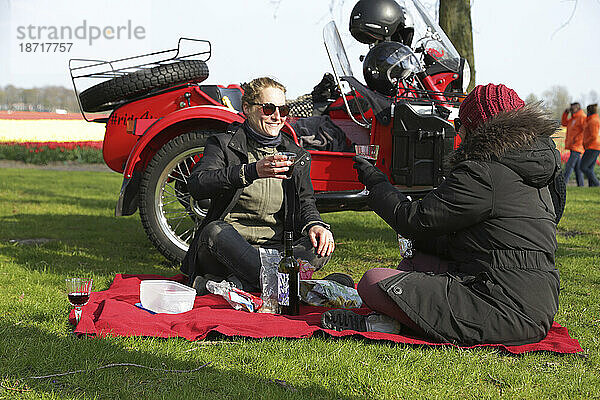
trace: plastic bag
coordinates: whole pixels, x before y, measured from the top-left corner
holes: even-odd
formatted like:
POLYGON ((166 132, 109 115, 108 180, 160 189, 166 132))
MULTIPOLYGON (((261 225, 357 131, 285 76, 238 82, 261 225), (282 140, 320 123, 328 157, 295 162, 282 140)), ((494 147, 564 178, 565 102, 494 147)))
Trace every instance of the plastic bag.
POLYGON ((261 308, 263 304, 263 300, 260 298, 237 288, 230 282, 224 280, 220 282, 209 281, 205 284, 208 291, 214 294, 221 295, 235 310, 243 310, 251 312, 255 312, 261 308))
POLYGON ((277 300, 278 292, 278 288, 277 273, 278 265, 281 259, 280 253, 275 249, 271 249, 259 248, 259 252, 261 261, 260 279, 261 291, 262 292, 261 297, 263 304, 259 312, 264 313, 276 313, 278 310, 278 304, 277 300))
POLYGON ((399 234, 397 235, 398 239, 398 243, 399 245, 400 255, 404 258, 412 258, 414 254, 413 244, 412 240, 405 238, 399 234))
POLYGON ((310 305, 340 308, 360 308, 362 305, 362 301, 356 289, 346 286, 334 281, 326 280, 300 280, 300 296, 303 301, 310 305))
MULTIPOLYGON (((263 304, 259 312, 264 313, 278 313, 278 285, 277 274, 278 266, 282 256, 276 249, 259 248, 259 252, 261 261, 261 268, 259 277, 261 288, 263 304)), ((315 268, 307 260, 297 259, 298 261, 300 270, 299 275, 300 280, 312 278, 315 268)))

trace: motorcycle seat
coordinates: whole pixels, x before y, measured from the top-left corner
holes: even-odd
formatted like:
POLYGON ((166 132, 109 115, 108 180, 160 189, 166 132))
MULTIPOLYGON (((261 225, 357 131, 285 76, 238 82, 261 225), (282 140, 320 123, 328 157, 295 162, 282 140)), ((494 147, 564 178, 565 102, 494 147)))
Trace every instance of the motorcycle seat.
POLYGON ((216 85, 200 85, 199 87, 202 91, 213 99, 220 104, 227 105, 224 100, 225 96, 236 111, 242 112, 242 92, 237 88, 223 88, 216 85))

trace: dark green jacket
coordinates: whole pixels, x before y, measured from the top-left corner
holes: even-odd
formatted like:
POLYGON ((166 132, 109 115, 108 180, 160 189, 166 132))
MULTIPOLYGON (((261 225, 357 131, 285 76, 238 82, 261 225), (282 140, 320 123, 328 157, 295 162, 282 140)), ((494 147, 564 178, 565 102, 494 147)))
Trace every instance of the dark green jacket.
POLYGON ((555 266, 554 255, 557 246, 555 212, 548 185, 560 170, 560 157, 550 136, 555 131, 551 122, 527 108, 518 112, 506 113, 486 123, 475 132, 471 132, 451 160, 452 168, 444 182, 421 200, 411 202, 388 182, 374 185, 369 197, 371 207, 397 232, 414 240, 418 250, 439 256, 451 262, 450 272, 440 275, 412 272, 389 278, 379 284, 408 315, 431 336, 441 341, 468 345, 480 343, 524 344, 539 341, 547 334, 558 308, 559 274, 555 266))

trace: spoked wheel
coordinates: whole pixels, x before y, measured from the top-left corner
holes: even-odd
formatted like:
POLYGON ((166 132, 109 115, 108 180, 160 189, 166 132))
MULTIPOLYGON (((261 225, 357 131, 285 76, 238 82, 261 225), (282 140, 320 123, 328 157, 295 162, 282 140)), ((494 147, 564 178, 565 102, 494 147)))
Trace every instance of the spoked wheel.
POLYGON ((177 263, 181 262, 198 227, 206 215, 210 200, 198 202, 192 198, 187 189, 187 181, 193 167, 198 161, 203 152, 207 137, 218 132, 190 132, 174 138, 162 147, 154 156, 144 172, 140 188, 140 203, 139 207, 141 220, 147 235, 158 250, 168 259, 177 263))

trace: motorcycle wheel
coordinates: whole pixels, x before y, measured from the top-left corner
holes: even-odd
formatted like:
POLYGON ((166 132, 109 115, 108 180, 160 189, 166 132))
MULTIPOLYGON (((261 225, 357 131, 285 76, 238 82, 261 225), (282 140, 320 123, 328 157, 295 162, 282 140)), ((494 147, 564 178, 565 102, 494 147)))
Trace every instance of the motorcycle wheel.
POLYGON ((210 201, 197 202, 190 195, 185 186, 194 164, 199 160, 198 156, 203 154, 206 138, 219 132, 196 131, 183 134, 169 141, 156 153, 148 165, 143 175, 140 187, 139 211, 142 224, 148 237, 153 244, 166 258, 175 263, 181 262, 199 225, 206 215, 210 201))
POLYGON ((184 60, 172 63, 160 65, 152 68, 143 69, 108 80, 91 87, 81 92, 79 96, 83 110, 87 112, 96 112, 105 111, 113 108, 121 101, 131 99, 149 92, 154 89, 162 89, 179 83, 190 82, 199 82, 204 80, 209 76, 208 68, 205 62, 200 60, 184 60))

